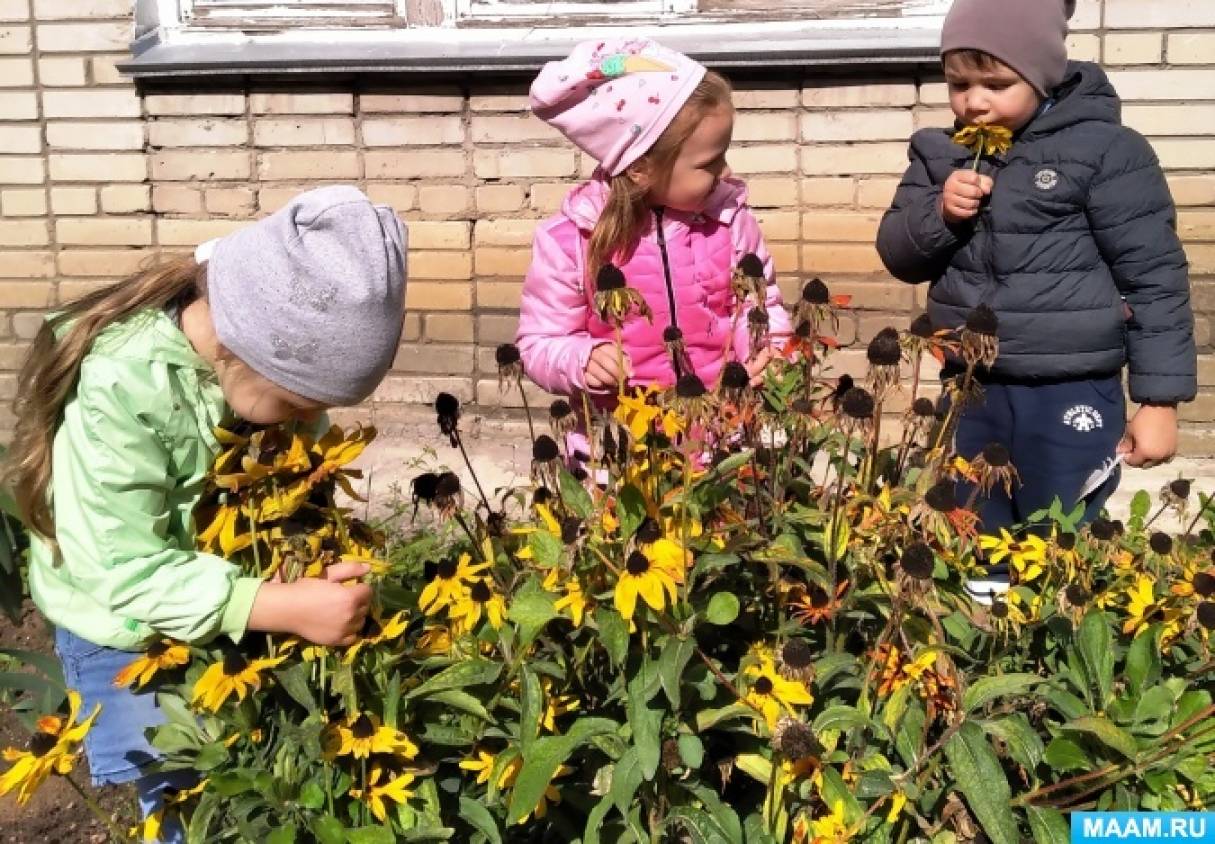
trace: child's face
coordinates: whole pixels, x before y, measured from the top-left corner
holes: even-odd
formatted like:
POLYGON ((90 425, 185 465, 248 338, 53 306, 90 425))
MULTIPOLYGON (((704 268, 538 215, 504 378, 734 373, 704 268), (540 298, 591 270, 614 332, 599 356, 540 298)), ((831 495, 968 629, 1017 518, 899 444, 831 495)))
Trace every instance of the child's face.
POLYGON ((255 424, 276 424, 292 420, 307 422, 314 422, 327 407, 322 404, 308 399, 282 388, 260 375, 238 360, 227 360, 215 368, 225 399, 234 413, 242 419, 255 424))
POLYGON ((726 161, 726 154, 731 142, 734 120, 734 109, 726 104, 706 113, 682 146, 665 184, 652 184, 648 196, 651 204, 693 213, 701 211, 721 180, 733 174, 726 161))
POLYGON ((943 62, 952 111, 966 125, 983 124, 1002 126, 1016 132, 1030 121, 1041 105, 1041 98, 1034 88, 1015 71, 1002 63, 993 60, 988 67, 980 68, 954 54, 947 54, 943 62))

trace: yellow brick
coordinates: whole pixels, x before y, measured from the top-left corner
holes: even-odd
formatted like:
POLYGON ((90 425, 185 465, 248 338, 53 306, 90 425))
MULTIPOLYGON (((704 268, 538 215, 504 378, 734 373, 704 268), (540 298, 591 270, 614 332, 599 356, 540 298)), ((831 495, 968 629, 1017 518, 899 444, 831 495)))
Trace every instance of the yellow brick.
POLYGON ((873 244, 879 223, 881 218, 881 214, 834 214, 819 212, 810 212, 802 216, 802 238, 807 241, 833 243, 844 242, 873 244))
POLYGON ((97 193, 95 188, 89 187, 56 187, 51 189, 51 207, 55 215, 91 215, 97 213, 97 193))
POLYGON ((0 283, 0 308, 48 308, 53 302, 54 291, 52 285, 47 282, 17 282, 8 281, 0 283))
POLYGON ((474 339, 474 326, 472 314, 429 314, 424 317, 423 324, 426 338, 431 341, 453 343, 471 343, 474 339))
POLYGON ((144 136, 143 125, 137 122, 54 121, 47 124, 47 143, 51 148, 94 150, 142 150, 144 146, 144 136))
POLYGON ((433 402, 435 395, 440 392, 447 392, 464 402, 472 401, 474 393, 471 378, 403 376, 390 376, 383 381, 370 398, 371 404, 387 403, 428 404, 433 402))
POLYGON ((117 62, 129 60, 129 54, 124 54, 113 56, 94 56, 89 59, 89 65, 91 69, 93 84, 100 85, 128 84, 132 81, 117 70, 117 62))
POLYGON ((205 191, 204 204, 208 213, 223 216, 248 218, 252 216, 256 207, 256 196, 253 188, 213 188, 205 191))
POLYGON ((1104 47, 1104 62, 1108 65, 1148 64, 1161 62, 1163 51, 1163 36, 1159 33, 1112 33, 1105 36, 1104 47))
POLYGON ((360 161, 358 152, 311 151, 307 152, 272 152, 259 154, 259 177, 263 180, 355 179, 360 178, 360 161))
POLYGON ((478 281, 476 285, 477 304, 479 308, 491 308, 509 310, 518 310, 521 298, 522 285, 521 281, 478 281))
POLYGON ((747 179, 748 203, 752 208, 771 208, 795 206, 799 203, 798 188, 797 180, 789 175, 779 177, 747 179))
POLYGON ((479 341, 483 344, 492 344, 511 343, 515 342, 518 323, 518 315, 511 315, 482 314, 477 316, 477 333, 479 341))
POLYGON ((417 190, 413 185, 379 184, 368 184, 366 191, 369 197, 376 203, 389 205, 398 212, 412 210, 417 200, 417 190))
POLYGON ((45 162, 39 157, 0 156, 0 184, 41 184, 45 179, 45 162))
POLYGON ((1191 272, 1197 275, 1202 275, 1215 273, 1215 246, 1207 244, 1185 244, 1185 251, 1190 263, 1191 272))
POLYGON ((1215 109, 1208 105, 1140 105, 1124 107, 1123 112, 1123 123, 1148 136, 1180 136, 1215 135, 1215 109))
POLYGON ((324 146, 329 145, 352 146, 355 142, 354 121, 350 118, 321 118, 319 119, 260 119, 255 121, 253 132, 255 145, 263 147, 292 146, 324 146))
MULTIPOLYGON (((820 177, 801 179, 801 194, 803 204, 811 206, 825 206, 852 205, 856 191, 856 184, 851 178, 835 177, 820 177)), ((805 154, 813 154, 813 150, 807 150, 805 154)))
POLYGON ((736 115, 733 136, 734 142, 792 141, 797 139, 797 118, 793 112, 741 112, 736 115))
POLYGON ((778 85, 770 87, 759 83, 752 83, 748 82, 746 87, 734 90, 733 103, 736 109, 782 109, 797 108, 799 92, 795 89, 778 85))
POLYGON ((910 106, 916 102, 916 89, 913 83, 894 83, 877 81, 861 82, 829 80, 804 88, 801 93, 802 105, 810 108, 877 107, 910 106))
POLYGON ((796 172, 798 148, 792 144, 784 145, 767 145, 740 147, 731 147, 727 159, 729 164, 735 173, 746 175, 757 173, 771 173, 775 172, 788 173, 796 172))
POLYGON ((889 208, 900 180, 891 178, 879 179, 865 179, 860 181, 858 189, 857 204, 864 208, 889 208))
POLYGON ((0 54, 9 55, 25 55, 30 53, 32 49, 32 31, 30 26, 2 26, 0 30, 0 54))
POLYGON ((478 246, 530 246, 536 227, 541 221, 534 219, 497 219, 493 220, 481 220, 476 223, 475 234, 475 241, 478 246))
POLYGON ((1199 241, 1206 242, 1215 241, 1215 211, 1184 211, 1179 214, 1178 223, 1178 232, 1182 239, 1187 242, 1199 241))
POLYGON ((538 183, 532 185, 529 191, 529 198, 531 207, 544 213, 554 213, 560 208, 563 201, 570 191, 573 185, 569 183, 538 183))
POLYGON ((445 215, 462 214, 470 204, 471 192, 468 188, 457 185, 428 185, 420 188, 418 192, 419 209, 428 214, 445 215))
POLYGON ((0 92, 0 121, 14 120, 33 120, 38 118, 38 105, 37 94, 33 92, 0 92))
POLYGON ((410 94, 364 93, 359 97, 360 110, 365 113, 435 113, 458 112, 463 110, 464 98, 458 87, 452 86, 412 89, 410 94))
POLYGON ((40 127, 36 126, 14 126, 0 124, 0 151, 10 154, 37 153, 42 153, 42 143, 40 127))
MULTIPOLYGON (((829 281, 829 288, 832 295, 846 295, 851 297, 851 307, 856 310, 907 311, 912 305, 914 287, 903 283, 870 281, 852 282, 829 281)), ((829 272, 808 264, 804 271, 810 275, 820 272, 829 272)))
POLYGON ((154 116, 166 116, 175 115, 186 116, 209 115, 243 115, 245 111, 245 99, 242 93, 231 93, 181 94, 150 94, 145 98, 148 114, 154 116))
POLYGON ((837 244, 821 245, 803 245, 801 254, 802 266, 807 273, 871 273, 884 271, 884 267, 874 247, 869 244, 837 244))
POLYGON ((799 231, 799 213, 795 211, 756 211, 755 215, 765 239, 769 241, 780 240, 792 240, 797 239, 799 231))
POLYGON ((521 208, 525 199, 525 194, 522 187, 515 185, 489 185, 476 188, 475 194, 478 211, 489 213, 496 213, 516 211, 521 208))
POLYGON ((1180 206, 1192 206, 1215 205, 1215 176, 1199 176, 1169 175, 1168 180, 1170 189, 1176 204, 1180 206))
POLYGON ((73 57, 51 57, 38 60, 38 72, 40 85, 50 87, 84 87, 87 83, 86 68, 86 59, 73 57))
POLYGON ((1208 0, 1106 0, 1104 23, 1107 28, 1143 29, 1148 28, 1211 27, 1215 20, 1208 0))
POLYGON ((147 179, 147 157, 141 153, 110 153, 108 154, 54 154, 49 156, 49 166, 51 181, 142 182, 147 179))
POLYGON ((353 93, 254 93, 251 97, 251 106, 253 114, 353 114, 353 93))
POLYGON ((472 111, 476 112, 493 111, 530 111, 530 104, 526 84, 515 86, 500 86, 496 88, 484 88, 481 93, 472 95, 469 99, 469 105, 472 111))
POLYGON ((29 87, 34 85, 34 71, 32 58, 0 58, 0 87, 29 87))
POLYGON ((197 118, 186 120, 156 120, 148 123, 148 141, 152 147, 206 147, 239 146, 247 143, 249 134, 248 125, 244 120, 234 119, 197 118))
POLYGON ((1069 57, 1072 61, 1085 61, 1098 62, 1101 58, 1101 40, 1099 36, 1092 34, 1070 34, 1066 40, 1066 45, 1069 57))
POLYGON ((940 106, 949 104, 949 90, 946 83, 938 81, 921 83, 919 90, 919 100, 920 104, 940 106))
POLYGON ((153 186, 152 193, 152 208, 158 213, 181 214, 200 214, 203 209, 203 192, 197 188, 171 184, 158 184, 153 186))
POLYGON ((429 145, 460 145, 464 139, 464 129, 460 116, 408 117, 365 119, 362 124, 362 136, 365 145, 372 147, 429 145))
POLYGON ((364 163, 367 179, 429 179, 464 175, 467 168, 466 156, 463 151, 436 151, 369 152, 364 155, 364 163))
POLYGON ((409 257, 410 278, 445 280, 466 280, 472 278, 472 256, 465 252, 435 252, 411 250, 409 257))
POLYGON ((1102 0, 1080 0, 1076 4, 1076 9, 1069 22, 1072 31, 1098 29, 1101 25, 1102 0))
POLYGON ((75 91, 48 91, 43 93, 43 110, 46 118, 84 118, 101 117, 108 118, 131 117, 140 117, 141 112, 140 100, 133 89, 92 89, 75 91))
POLYGON ((1127 101, 1182 100, 1193 99, 1198 93, 1215 91, 1215 70, 1183 69, 1163 70, 1133 70, 1113 71, 1109 73, 1110 79, 1122 98, 1127 101))
POLYGON ((815 112, 803 114, 801 118, 802 140, 816 142, 863 140, 907 139, 913 131, 912 113, 908 110, 867 110, 863 111, 829 112, 815 112))
POLYGON ((95 21, 87 23, 59 24, 41 24, 37 26, 38 45, 40 52, 111 52, 128 48, 132 36, 130 23, 126 21, 116 22, 105 22, 95 21))
POLYGON ((108 185, 102 187, 100 191, 100 200, 102 212, 109 214, 118 214, 146 212, 151 210, 150 185, 108 185))
POLYGON ((72 302, 86 295, 97 291, 111 285, 119 279, 112 277, 99 277, 94 279, 84 280, 76 280, 62 279, 59 284, 57 302, 61 304, 72 302))
POLYGON ((783 273, 797 272, 799 268, 799 245, 794 242, 775 242, 768 245, 772 257, 775 270, 778 276, 783 273))
MULTIPOLYGON (((513 388, 503 391, 497 379, 481 377, 476 384, 476 400, 479 407, 490 409, 508 408, 518 410, 524 406, 518 388, 513 388)), ((548 393, 535 384, 524 379, 523 386, 533 417, 539 414, 538 409, 547 408, 558 396, 548 393)), ((488 364, 493 362, 494 349, 481 349, 482 364, 481 371, 484 373, 488 364)))
POLYGON ((440 345, 427 343, 403 345, 399 350, 393 363, 393 370, 398 371, 427 373, 444 375, 471 374, 475 368, 474 353, 472 345, 440 345))
POLYGON ((871 143, 834 146, 817 146, 804 149, 802 156, 802 170, 805 175, 897 174, 901 174, 908 164, 906 143, 871 143))
POLYGON ((129 245, 136 246, 152 244, 152 221, 148 219, 122 218, 93 218, 91 219, 61 219, 56 222, 56 230, 59 243, 66 245, 129 245))
POLYGON ((464 281, 455 283, 449 282, 440 282, 418 281, 414 268, 415 255, 410 254, 410 270, 411 278, 406 290, 406 311, 422 310, 463 311, 472 309, 472 292, 470 283, 464 281))
POLYGON ((548 178, 573 176, 576 171, 578 158, 573 150, 555 149, 544 149, 478 150, 474 152, 474 171, 477 176, 484 179, 523 178, 527 177, 548 178))
POLYGON ((519 115, 488 115, 476 114, 471 118, 470 129, 470 138, 475 143, 510 143, 534 141, 559 141, 563 138, 558 131, 531 114, 519 115))
POLYGON ((532 254, 530 249, 520 248, 483 247, 475 249, 476 271, 477 276, 523 276, 530 265, 532 254))
POLYGON ((916 131, 925 128, 931 128, 950 127, 954 125, 955 116, 950 108, 920 108, 913 113, 913 126, 916 131))
POLYGON ((1215 32, 1211 33, 1170 33, 1167 37, 1167 55, 1169 64, 1210 64, 1215 53, 1215 32))
POLYGON ((157 224, 158 241, 161 245, 174 246, 193 246, 211 239, 222 237, 248 224, 244 221, 214 220, 158 219, 157 224))
POLYGON ((1208 170, 1215 159, 1215 140, 1205 139, 1155 139, 1152 145, 1165 169, 1187 169, 1208 170))
POLYGON ((154 180, 185 181, 226 180, 232 179, 247 180, 251 175, 250 158, 248 152, 194 152, 162 152, 151 155, 152 176, 154 180))
POLYGON ((30 19, 30 10, 28 0, 0 0, 0 21, 23 21, 30 19))
POLYGON ((128 0, 34 0, 34 17, 39 20, 81 19, 88 18, 124 18, 131 15, 132 7, 128 0))
POLYGON ((407 224, 409 231, 409 245, 411 250, 418 249, 460 250, 470 248, 472 223, 464 221, 442 222, 409 220, 407 224))
POLYGON ((0 275, 9 278, 49 278, 55 275, 54 253, 48 252, 19 251, 0 252, 0 275))
POLYGON ((154 255, 152 251, 137 249, 124 249, 122 250, 64 250, 59 253, 58 260, 59 273, 63 275, 91 277, 104 276, 115 276, 120 277, 130 275, 142 269, 154 255))
POLYGON ((47 212, 47 195, 44 189, 7 189, 0 191, 0 213, 5 217, 27 217, 44 216, 47 212))

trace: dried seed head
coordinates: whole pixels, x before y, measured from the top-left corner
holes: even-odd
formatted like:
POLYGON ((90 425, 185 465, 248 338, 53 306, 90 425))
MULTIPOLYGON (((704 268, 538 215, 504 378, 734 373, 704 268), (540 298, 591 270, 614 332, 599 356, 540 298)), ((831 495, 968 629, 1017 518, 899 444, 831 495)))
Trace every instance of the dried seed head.
POLYGON ((1205 598, 1210 597, 1215 593, 1215 577, 1206 572, 1198 572, 1193 578, 1193 585, 1196 593, 1200 596, 1205 598))
POLYGON ((867 348, 867 357, 870 364, 874 366, 897 366, 900 362, 902 353, 897 329, 888 327, 881 330, 870 342, 867 348))
POLYGON ((684 764, 679 749, 678 742, 674 739, 669 738, 664 740, 661 746, 661 762, 663 769, 669 773, 678 769, 684 764))
POLYGON ((1169 490, 1176 496, 1181 499, 1187 499, 1191 491, 1191 481, 1187 479, 1177 479, 1169 483, 1169 490))
POLYGON ((915 336, 921 339, 930 339, 934 333, 934 329, 932 321, 930 317, 926 312, 916 317, 912 322, 910 326, 910 333, 915 336))
POLYGON ((1010 455, 1008 449, 1002 444, 993 442, 984 447, 982 451, 982 456, 985 462, 990 466, 994 468, 1002 468, 1008 466, 1010 462, 1010 455))
POLYGON ((933 485, 925 495, 925 502, 934 510, 941 513, 950 513, 957 509, 956 487, 953 481, 943 480, 933 485))
POLYGON ((875 403, 872 394, 863 388, 857 387, 852 387, 843 396, 841 400, 841 406, 845 414, 856 420, 871 420, 875 411, 875 403))
POLYGON ((1056 543, 1061 550, 1068 551, 1073 550, 1076 545, 1077 537, 1075 533, 1065 532, 1058 535, 1056 539, 1056 543))
POLYGON ((1149 547, 1156 553, 1163 556, 1171 553, 1173 546, 1173 538, 1164 532, 1154 532, 1149 539, 1149 547))
POLYGON ((563 543, 568 545, 574 543, 580 536, 582 531, 583 521, 579 517, 573 516, 567 516, 561 520, 561 538, 563 543))
POLYGON ((738 266, 739 271, 744 275, 751 278, 764 278, 764 268, 763 263, 755 253, 746 253, 740 260, 738 266))
POLYGON ((800 396, 791 402, 790 407, 795 413, 806 415, 811 414, 813 410, 813 402, 804 396, 800 396))
POLYGON ((504 511, 490 511, 486 518, 486 525, 488 533, 493 537, 500 538, 506 535, 508 523, 506 515, 504 511))
POLYGON ((1064 593, 1067 601, 1071 606, 1079 608, 1085 606, 1090 597, 1087 591, 1080 584, 1072 583, 1065 588, 1064 593))
POLYGON ((1007 604, 1002 600, 997 599, 992 601, 990 608, 992 616, 1002 620, 1007 618, 1009 614, 1009 609, 1007 604))
POLYGON ((932 577, 935 564, 935 555, 929 546, 922 542, 915 542, 905 548, 901 561, 902 568, 911 577, 922 580, 927 580, 932 577))
POLYGON ((830 294, 827 286, 820 278, 815 278, 803 286, 802 293, 802 300, 811 305, 825 305, 829 303, 830 299, 830 294))
POLYGON ((803 639, 795 638, 787 641, 780 649, 777 655, 777 666, 782 675, 788 679, 800 682, 810 682, 815 677, 814 653, 810 647, 803 639))
POLYGON ((459 495, 461 491, 461 482, 458 475, 450 471, 442 473, 439 477, 436 487, 436 493, 437 497, 449 497, 459 495))
POLYGON ((688 399, 692 399, 699 398, 705 395, 707 391, 703 382, 700 377, 693 373, 689 373, 680 377, 676 385, 676 394, 679 398, 688 399))
POLYGON ((766 328, 770 322, 768 313, 760 307, 753 307, 748 313, 748 322, 751 327, 762 327, 766 328))
POLYGON ((683 340, 683 332, 676 325, 668 325, 663 332, 663 342, 666 344, 672 344, 683 340))
POLYGON ((643 544, 649 544, 655 542, 662 537, 662 531, 660 526, 656 520, 647 516, 638 527, 635 536, 637 542, 643 544))
POLYGON ((1205 628, 1209 630, 1215 630, 1215 603, 1208 601, 1204 601, 1198 605, 1196 613, 1198 621, 1205 628))
POLYGON ((999 321, 994 311, 988 305, 980 304, 968 316, 965 325, 966 329, 977 334, 988 336, 996 336, 998 332, 999 321))
POLYGON ((922 397, 916 399, 912 406, 913 412, 916 416, 923 418, 935 417, 935 406, 931 399, 922 397))
POLYGON ((555 421, 559 421, 563 420, 572 414, 572 408, 568 401, 561 399, 556 399, 550 406, 550 418, 555 421))
POLYGON ((440 477, 438 474, 427 472, 414 477, 411 482, 412 493, 415 501, 432 502, 437 494, 440 477))
POLYGON ((795 761, 815 754, 819 747, 812 730, 808 724, 787 715, 779 719, 773 734, 773 747, 781 754, 791 760, 795 761))
POLYGON ((41 758, 51 751, 58 743, 58 736, 49 732, 37 731, 30 738, 27 747, 29 752, 36 758, 41 758))
POLYGON ((795 328, 795 335, 801 339, 809 339, 814 333, 814 325, 808 320, 801 320, 795 328))
POLYGON ((532 453, 534 462, 545 463, 556 460, 560 454, 558 446, 555 440, 551 437, 545 434, 540 434, 533 443, 532 453))
POLYGON ((500 345, 496 348, 495 357, 496 362, 499 368, 504 368, 512 366, 519 363, 521 359, 520 351, 516 345, 512 343, 505 343, 500 345))
POLYGON ((625 288, 626 284, 625 276, 619 268, 613 264, 607 263, 601 267, 597 274, 596 281, 596 291, 605 291, 625 288))
POLYGON ((745 366, 737 361, 729 361, 723 368, 721 378, 721 385, 723 389, 736 392, 743 390, 749 385, 750 376, 745 366))
POLYGON ((434 405, 435 410, 440 419, 449 418, 453 419, 458 418, 460 411, 460 402, 454 395, 444 392, 440 392, 436 397, 434 405))
POLYGON ((1101 541, 1108 541, 1113 539, 1116 532, 1113 523, 1104 518, 1097 518, 1090 524, 1090 531, 1093 537, 1101 541))

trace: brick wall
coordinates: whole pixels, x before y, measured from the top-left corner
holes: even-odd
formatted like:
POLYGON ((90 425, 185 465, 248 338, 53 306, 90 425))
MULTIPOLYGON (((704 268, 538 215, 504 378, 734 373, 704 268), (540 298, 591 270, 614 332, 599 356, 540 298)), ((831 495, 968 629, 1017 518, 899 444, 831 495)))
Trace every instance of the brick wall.
MULTIPOLYGON (((339 78, 274 87, 258 80, 227 88, 203 80, 190 89, 136 89, 114 70, 129 40, 129 0, 0 0, 0 399, 11 399, 18 362, 44 311, 92 287, 121 277, 158 252, 182 250, 275 209, 301 188, 327 181, 355 181, 410 222, 412 251, 406 332, 394 371, 375 396, 377 414, 430 399, 441 388, 488 407, 499 405, 493 358, 494 345, 511 339, 533 222, 555 211, 569 185, 589 173, 592 165, 526 111, 526 81, 498 88, 476 78, 439 86, 416 79, 339 78)), ((795 294, 800 277, 818 275, 852 296, 857 313, 842 327, 841 369, 860 370, 863 342, 887 323, 901 324, 923 303, 924 289, 904 286, 887 277, 871 245, 877 224, 904 167, 906 139, 915 128, 949 122, 945 88, 937 76, 868 76, 791 72, 738 80, 738 117, 730 164, 744 176, 788 293, 795 294)), ((1215 455, 1215 356, 1210 333, 1215 316, 1215 5, 1207 0, 1081 0, 1072 42, 1074 57, 1103 60, 1127 103, 1125 120, 1151 138, 1169 173, 1193 273, 1203 395, 1183 410, 1186 452, 1215 455)), ((0 432, 12 425, 5 407, 0 432)))

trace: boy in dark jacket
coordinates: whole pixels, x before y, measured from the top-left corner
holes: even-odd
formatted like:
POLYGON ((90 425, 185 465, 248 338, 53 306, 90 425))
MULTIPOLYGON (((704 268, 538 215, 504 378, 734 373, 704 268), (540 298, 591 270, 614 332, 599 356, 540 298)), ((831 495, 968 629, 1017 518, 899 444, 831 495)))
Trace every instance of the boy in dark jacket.
MULTIPOLYGON (((978 372, 986 399, 961 415, 956 437, 957 453, 970 460, 994 442, 1006 447, 1022 481, 1009 497, 998 487, 980 503, 984 533, 1021 522, 1059 496, 1067 508, 1076 503, 1088 477, 1117 454, 1130 466, 1151 466, 1171 459, 1177 446, 1177 404, 1196 396, 1196 363, 1186 258, 1175 230, 1175 209, 1157 158, 1144 137, 1121 125, 1119 97, 1098 65, 1067 61, 1065 38, 1073 2, 1059 0, 956 0, 944 24, 941 50, 951 105, 960 125, 1000 125, 1014 132, 1010 151, 983 158, 979 172, 972 170, 974 155, 950 140, 954 130, 921 130, 910 141, 911 164, 880 227, 877 247, 890 273, 909 283, 930 282, 928 309, 935 328, 958 328, 978 304, 988 305, 998 317, 999 355, 991 369, 978 372), (1140 407, 1128 425, 1120 371, 1129 367, 1129 392, 1140 407)), ((1118 484, 1118 472, 1087 498, 1086 518, 1093 518, 1118 484)))

